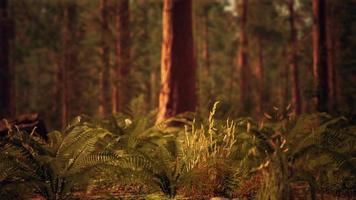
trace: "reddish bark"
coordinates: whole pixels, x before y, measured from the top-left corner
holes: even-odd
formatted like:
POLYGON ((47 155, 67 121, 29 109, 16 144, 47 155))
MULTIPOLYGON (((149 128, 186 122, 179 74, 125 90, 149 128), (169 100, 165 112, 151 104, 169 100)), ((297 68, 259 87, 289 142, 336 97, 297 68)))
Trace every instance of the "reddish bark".
POLYGON ((129 0, 119 0, 117 5, 116 26, 117 31, 116 54, 116 78, 115 91, 116 105, 112 106, 115 107, 117 112, 123 111, 124 107, 129 104, 130 99, 129 78, 128 78, 130 71, 130 41, 129 18, 129 0))
POLYGON ((60 97, 61 123, 62 129, 67 122, 69 116, 68 112, 69 94, 69 75, 68 70, 74 67, 77 55, 74 49, 75 37, 76 24, 77 12, 77 5, 72 2, 66 2, 63 6, 63 14, 62 37, 62 57, 58 76, 59 84, 60 84, 59 89, 60 97))
POLYGON ((165 0, 163 10, 163 36, 161 60, 161 87, 159 103, 159 109, 157 119, 158 122, 181 113, 189 111, 195 111, 197 106, 196 85, 196 62, 194 54, 192 23, 192 0, 165 0))

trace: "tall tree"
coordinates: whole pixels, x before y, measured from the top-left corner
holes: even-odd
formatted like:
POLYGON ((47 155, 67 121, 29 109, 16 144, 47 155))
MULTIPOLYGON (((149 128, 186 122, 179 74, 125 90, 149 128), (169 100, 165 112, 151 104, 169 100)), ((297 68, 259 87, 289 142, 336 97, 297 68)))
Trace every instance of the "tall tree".
POLYGON ((290 60, 289 62, 291 75, 292 97, 292 104, 295 112, 298 116, 301 112, 301 108, 302 108, 301 102, 300 91, 299 82, 298 61, 297 36, 297 32, 295 22, 295 0, 288 0, 289 19, 290 33, 290 53, 289 51, 290 60))
POLYGON ((9 51, 10 29, 9 22, 10 22, 8 14, 8 0, 1 0, 0 3, 0 118, 7 116, 11 114, 11 78, 9 58, 9 51))
POLYGON ((264 110, 265 103, 266 99, 266 92, 264 66, 264 58, 263 41, 260 36, 259 38, 258 36, 257 41, 258 55, 258 59, 256 69, 256 73, 258 81, 258 113, 262 113, 264 110))
POLYGON ((315 102, 315 106, 317 111, 328 111, 328 93, 329 89, 328 82, 328 57, 327 53, 326 20, 326 0, 313 0, 313 65, 314 85, 314 89, 316 93, 315 102))
POLYGON ((116 83, 113 91, 116 101, 113 101, 113 107, 117 112, 123 110, 124 106, 129 104, 130 98, 129 80, 130 68, 130 35, 129 22, 130 18, 129 13, 129 0, 121 0, 117 2, 116 17, 116 28, 117 34, 116 41, 117 39, 116 46, 116 83))
POLYGON ((249 113, 251 109, 251 102, 252 100, 250 90, 250 85, 249 78, 251 74, 249 66, 248 42, 247 31, 248 9, 248 0, 242 0, 238 7, 239 7, 240 19, 240 24, 239 47, 237 61, 237 65, 240 75, 240 100, 243 105, 243 112, 241 113, 245 114, 249 113))
POLYGON ((62 36, 61 46, 62 44, 62 55, 61 59, 60 68, 58 72, 58 80, 60 85, 59 90, 60 95, 61 125, 63 128, 67 122, 69 116, 68 112, 69 94, 69 75, 68 70, 74 68, 77 54, 76 54, 74 46, 75 40, 76 32, 77 10, 77 6, 75 2, 67 1, 63 3, 63 16, 62 33, 61 38, 62 36))
POLYGON ((327 41, 328 63, 328 74, 329 91, 328 96, 329 94, 328 100, 329 98, 328 104, 329 102, 328 108, 331 112, 331 110, 336 110, 336 109, 339 93, 337 85, 338 85, 336 65, 340 63, 337 62, 337 57, 339 57, 339 55, 337 56, 338 51, 340 47, 339 46, 339 42, 337 38, 340 31, 340 24, 336 23, 335 15, 336 11, 336 9, 335 2, 329 1, 327 1, 326 10, 326 18, 327 22, 326 26, 327 30, 327 41))
POLYGON ((110 66, 109 49, 110 51, 108 40, 109 33, 108 10, 108 1, 106 0, 101 0, 100 6, 101 26, 101 49, 100 49, 102 65, 99 80, 100 78, 100 96, 99 115, 104 116, 110 113, 111 112, 111 108, 110 103, 111 103, 110 84, 110 66))
POLYGON ((197 106, 196 85, 196 66, 197 68, 194 52, 192 21, 192 0, 165 0, 163 8, 163 35, 161 61, 161 88, 159 100, 159 107, 157 119, 157 122, 181 113, 189 111, 195 111, 197 106))

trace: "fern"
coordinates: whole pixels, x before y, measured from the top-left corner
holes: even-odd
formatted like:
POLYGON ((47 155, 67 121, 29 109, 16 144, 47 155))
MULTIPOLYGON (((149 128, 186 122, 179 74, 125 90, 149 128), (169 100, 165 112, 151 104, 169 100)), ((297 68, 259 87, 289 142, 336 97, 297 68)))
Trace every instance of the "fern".
MULTIPOLYGON (((347 126, 347 120, 343 117, 334 118, 322 113, 303 115, 299 118, 295 118, 286 111, 281 111, 277 109, 275 113, 267 115, 271 122, 261 129, 252 131, 258 140, 257 146, 260 152, 266 153, 266 158, 259 168, 264 176, 264 183, 259 194, 259 199, 264 199, 268 198, 273 199, 289 198, 289 189, 292 182, 299 179, 296 177, 301 177, 300 172, 303 171, 309 175, 313 173, 313 170, 320 170, 320 164, 308 165, 304 163, 325 163, 320 161, 325 158, 330 167, 326 170, 336 169, 344 171, 354 176, 355 163, 351 161, 355 159, 352 154, 354 150, 352 146, 355 142, 355 135, 351 132, 352 128, 347 126), (283 173, 277 173, 278 170, 283 173)), ((311 185, 312 196, 315 200, 315 191, 317 188, 315 182, 310 179, 303 179, 311 185)))
POLYGON ((10 136, 6 142, 7 149, 3 149, 2 153, 8 156, 6 157, 2 156, 3 163, 15 162, 11 164, 17 168, 8 167, 6 172, 11 171, 12 176, 16 177, 26 185, 30 185, 38 193, 47 199, 65 199, 70 197, 72 189, 83 181, 86 181, 90 172, 106 165, 118 162, 119 158, 115 155, 111 153, 96 152, 96 145, 97 141, 111 133, 102 128, 93 126, 84 122, 76 122, 75 124, 68 126, 66 134, 62 134, 56 131, 49 133, 49 139, 48 143, 43 143, 32 137, 18 131, 10 134, 10 136), (19 171, 22 173, 15 173, 19 171))

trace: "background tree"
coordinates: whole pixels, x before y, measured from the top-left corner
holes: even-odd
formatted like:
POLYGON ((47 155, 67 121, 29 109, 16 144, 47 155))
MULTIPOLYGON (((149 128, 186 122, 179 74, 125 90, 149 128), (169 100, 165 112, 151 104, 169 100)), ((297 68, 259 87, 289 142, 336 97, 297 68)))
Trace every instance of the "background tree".
POLYGON ((116 99, 116 105, 113 106, 116 107, 116 111, 123 111, 125 106, 129 104, 130 98, 130 86, 129 82, 130 66, 130 39, 129 22, 130 18, 129 11, 129 0, 123 0, 117 1, 116 20, 116 31, 117 36, 116 49, 116 85, 115 93, 116 99))
POLYGON ((297 50, 298 52, 297 41, 297 32, 295 22, 295 1, 293 0, 288 0, 289 19, 290 31, 290 52, 289 50, 290 62, 291 81, 292 89, 292 103, 295 112, 298 116, 301 112, 301 107, 302 109, 300 93, 299 78, 298 59, 298 55, 297 50))
POLYGON ((326 1, 322 0, 313 0, 313 61, 314 89, 316 93, 315 102, 316 110, 321 111, 327 111, 328 107, 328 94, 329 90, 328 81, 328 57, 327 53, 326 20, 326 1))
POLYGON ((110 31, 109 28, 109 23, 108 14, 109 16, 108 1, 106 0, 101 0, 100 6, 101 26, 101 50, 100 48, 102 64, 101 73, 99 73, 100 87, 99 92, 100 90, 100 96, 99 115, 104 116, 112 112, 111 103, 111 89, 110 84, 111 80, 110 71, 110 51, 108 41, 110 31))
POLYGON ((163 14, 163 36, 161 62, 161 87, 157 120, 159 122, 165 119, 187 111, 195 111, 197 105, 196 86, 196 62, 194 52, 192 22, 192 0, 169 0, 164 1, 163 14))
POLYGON ((240 13, 239 20, 240 18, 239 25, 239 46, 237 58, 237 66, 239 74, 240 97, 240 101, 243 106, 241 109, 243 115, 250 112, 252 100, 250 91, 251 87, 249 78, 251 75, 249 63, 248 42, 247 31, 248 9, 248 0, 242 0, 238 7, 239 15, 240 13))
MULTIPOLYGON (((112 107, 109 113, 117 110, 116 92, 111 92, 111 101, 98 101, 103 92, 100 86, 103 82, 100 75, 103 70, 103 45, 108 48, 108 59, 112 77, 104 76, 114 85, 113 89, 119 89, 122 105, 120 110, 133 115, 144 115, 152 111, 157 111, 160 85, 160 61, 162 50, 162 9, 164 1, 148 1, 144 0, 128 1, 127 8, 129 16, 122 28, 118 29, 118 1, 107 0, 107 19, 108 29, 102 27, 103 18, 99 8, 103 0, 76 0, 76 14, 72 21, 73 25, 68 37, 63 32, 65 26, 64 7, 73 1, 53 0, 10 0, 8 4, 9 17, 15 21, 16 36, 9 43, 10 49, 9 56, 11 75, 1 81, 11 76, 11 97, 16 96, 16 101, 11 100, 11 108, 16 108, 16 114, 36 112, 44 119, 49 128, 61 128, 61 97, 63 83, 61 75, 65 52, 71 52, 71 61, 66 63, 67 85, 67 119, 82 114, 96 117, 100 105, 112 107), (119 30, 128 30, 127 36, 122 36, 121 54, 118 53, 119 30), (121 55, 129 58, 128 64, 122 65, 117 64, 121 55), (128 70, 128 75, 121 77, 122 69, 128 70), (63 43, 66 36, 69 42, 63 43), (127 87, 121 86, 126 81, 127 87)), ((219 118, 228 115, 232 119, 243 115, 261 119, 262 112, 266 112, 274 106, 285 106, 292 101, 292 76, 290 72, 291 54, 291 40, 290 15, 287 0, 264 1, 258 0, 249 0, 245 32, 248 38, 248 61, 250 72, 247 78, 250 86, 248 91, 250 108, 242 106, 240 95, 240 73, 236 73, 236 58, 240 43, 241 23, 235 23, 242 13, 236 8, 242 1, 203 0, 194 2, 192 9, 193 14, 194 54, 199 67, 195 70, 199 81, 195 83, 196 98, 199 103, 198 114, 206 115, 210 110, 213 102, 220 101, 219 118)), ((355 111, 355 60, 353 55, 355 51, 354 36, 355 16, 352 11, 355 7, 353 0, 342 1, 330 0, 327 3, 326 23, 328 31, 326 35, 328 56, 328 111, 334 114, 352 115, 355 111)), ((299 77, 303 77, 299 84, 302 113, 313 111, 314 86, 313 81, 313 50, 312 39, 313 13, 312 0, 294 0, 294 22, 296 33, 296 47, 299 77)))
POLYGON ((71 84, 71 75, 68 70, 75 68, 77 61, 77 54, 75 46, 76 42, 77 20, 78 11, 77 10, 77 6, 75 2, 65 1, 63 4, 63 14, 62 37, 62 59, 60 65, 59 75, 60 93, 61 120, 62 128, 66 124, 69 118, 69 113, 68 106, 71 93, 69 85, 71 84))
POLYGON ((0 3, 0 118, 8 116, 11 114, 11 76, 9 56, 10 48, 11 25, 8 13, 8 4, 7 0, 2 0, 0 3))

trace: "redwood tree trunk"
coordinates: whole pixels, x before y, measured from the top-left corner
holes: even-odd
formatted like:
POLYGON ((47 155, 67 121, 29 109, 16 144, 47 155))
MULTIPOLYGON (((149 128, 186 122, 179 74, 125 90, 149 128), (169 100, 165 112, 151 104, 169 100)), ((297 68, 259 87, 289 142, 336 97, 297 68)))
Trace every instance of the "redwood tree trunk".
POLYGON ((326 4, 325 0, 313 0, 313 17, 314 15, 313 24, 313 65, 314 85, 314 89, 316 93, 315 102, 315 106, 317 111, 328 111, 328 93, 329 89, 328 82, 328 62, 327 48, 326 25, 326 4))
POLYGON ((61 119, 61 123, 62 129, 67 122, 69 116, 68 112, 69 92, 69 72, 68 74, 69 69, 73 68, 75 64, 76 57, 76 53, 74 49, 75 38, 77 11, 77 5, 72 2, 65 2, 63 8, 63 16, 62 39, 62 61, 60 67, 59 74, 58 79, 59 77, 60 91, 59 89, 60 95, 60 101, 61 119))
POLYGON ((302 109, 300 93, 299 80, 298 64, 297 45, 297 33, 295 25, 295 17, 294 4, 294 0, 289 0, 288 5, 289 11, 290 17, 289 15, 290 33, 290 69, 291 75, 292 81, 291 79, 292 93, 292 103, 294 110, 294 111, 298 116, 301 112, 301 107, 302 109))
POLYGON ((328 1, 326 7, 327 5, 327 12, 326 16, 327 20, 327 36, 328 68, 328 74, 329 91, 328 95, 329 95, 328 107, 329 111, 334 110, 336 110, 337 104, 337 98, 338 94, 337 83, 336 62, 337 35, 339 31, 339 24, 336 23, 334 17, 335 19, 335 14, 336 10, 332 2, 328 1))
POLYGON ((100 74, 100 94, 99 115, 101 116, 105 116, 111 112, 111 107, 110 102, 111 104, 110 87, 110 75, 109 54, 109 44, 107 40, 109 34, 108 13, 108 1, 106 0, 101 0, 101 6, 100 10, 101 14, 101 54, 102 66, 100 74))
POLYGON ((181 113, 189 111, 195 111, 197 106, 196 85, 196 62, 194 54, 192 23, 192 0, 165 0, 163 10, 163 36, 161 60, 161 88, 159 100, 159 109, 157 119, 158 122, 181 113))
POLYGON ((248 48, 247 27, 248 5, 248 0, 242 0, 239 11, 240 11, 241 15, 240 26, 240 34, 239 41, 240 45, 238 55, 238 62, 237 60, 238 67, 240 74, 240 100, 243 106, 242 114, 249 114, 249 113, 251 109, 251 104, 252 100, 251 95, 249 79, 250 75, 251 75, 249 67, 248 54, 248 48))
POLYGON ((258 113, 262 113, 264 110, 265 103, 266 99, 266 89, 265 85, 264 68, 264 56, 262 40, 261 38, 258 38, 258 42, 257 40, 258 46, 258 60, 256 72, 257 77, 258 81, 258 113))
POLYGON ((129 19, 129 0, 119 0, 117 6, 116 26, 117 32, 116 57, 116 80, 115 88, 116 105, 113 106, 116 107, 116 112, 123 111, 124 107, 130 103, 130 97, 129 78, 128 78, 130 71, 130 42, 129 19))
POLYGON ((11 84, 9 58, 9 36, 10 36, 8 15, 7 12, 8 8, 8 4, 7 0, 1 0, 0 3, 0 118, 4 117, 8 117, 11 113, 11 84))

